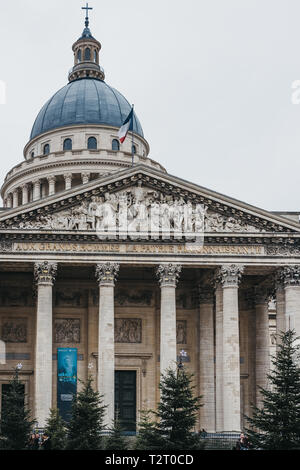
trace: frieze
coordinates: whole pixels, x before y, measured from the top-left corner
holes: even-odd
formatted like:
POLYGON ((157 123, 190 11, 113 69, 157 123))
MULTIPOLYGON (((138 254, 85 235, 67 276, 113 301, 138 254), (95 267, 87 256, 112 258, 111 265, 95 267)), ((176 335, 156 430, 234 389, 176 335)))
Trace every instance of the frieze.
POLYGON ((142 343, 142 320, 138 318, 115 318, 115 343, 142 343))
POLYGON ((265 255, 265 246, 261 245, 207 245, 201 246, 189 244, 143 244, 107 243, 84 243, 62 242, 16 242, 12 245, 15 253, 23 252, 34 253, 38 252, 49 253, 74 253, 78 254, 82 253, 87 254, 109 253, 132 254, 166 254, 189 255, 229 255, 254 256, 265 255))
POLYGON ((137 291, 134 289, 121 289, 116 288, 115 297, 115 304, 118 306, 129 306, 127 305, 135 306, 133 305, 140 306, 140 305, 147 306, 151 306, 152 304, 153 292, 150 290, 143 290, 137 291))
POLYGON ((80 319, 69 318, 65 319, 58 318, 54 320, 54 339, 55 343, 80 343, 80 319))
POLYGON ((9 343, 27 343, 27 318, 3 318, 2 322, 1 337, 2 341, 9 343))
POLYGON ((88 290, 79 289, 73 290, 69 288, 65 288, 64 290, 56 289, 55 292, 55 305, 59 307, 86 307, 87 303, 88 290))
POLYGON ((7 286, 2 285, 0 288, 0 305, 3 306, 21 307, 28 306, 33 306, 32 296, 30 292, 30 288, 23 289, 18 286, 11 285, 7 286))

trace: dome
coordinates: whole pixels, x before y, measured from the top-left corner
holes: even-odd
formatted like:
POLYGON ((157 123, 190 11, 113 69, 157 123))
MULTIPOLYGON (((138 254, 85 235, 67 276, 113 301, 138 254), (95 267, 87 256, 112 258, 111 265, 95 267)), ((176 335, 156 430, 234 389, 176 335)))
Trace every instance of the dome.
MULTIPOLYGON (((58 91, 41 109, 32 128, 30 140, 45 132, 66 126, 79 125, 99 124, 117 127, 121 126, 131 110, 131 106, 122 94, 99 79, 85 78, 72 81, 58 91)), ((133 131, 142 137, 144 137, 141 125, 136 115, 134 113, 133 126, 133 131)))

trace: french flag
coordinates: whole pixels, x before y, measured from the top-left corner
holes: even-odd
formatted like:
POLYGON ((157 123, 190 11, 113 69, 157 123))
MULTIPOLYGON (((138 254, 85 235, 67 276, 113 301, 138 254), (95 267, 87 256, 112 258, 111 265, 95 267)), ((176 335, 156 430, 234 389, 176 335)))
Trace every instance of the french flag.
POLYGON ((125 141, 127 134, 129 130, 133 130, 133 106, 128 116, 119 130, 118 135, 118 137, 121 143, 122 143, 125 141))

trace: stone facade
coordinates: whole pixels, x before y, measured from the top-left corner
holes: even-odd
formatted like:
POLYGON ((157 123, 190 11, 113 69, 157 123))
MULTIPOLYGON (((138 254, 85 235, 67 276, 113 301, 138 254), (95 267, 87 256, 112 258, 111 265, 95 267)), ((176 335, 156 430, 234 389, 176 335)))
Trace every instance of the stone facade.
POLYGON ((40 427, 44 426, 51 407, 57 407, 57 348, 77 348, 78 379, 85 380, 90 374, 107 407, 104 421, 109 425, 113 422, 116 402, 125 409, 126 397, 131 396, 131 420, 135 427, 141 409, 155 409, 158 400, 160 375, 170 368, 176 368, 182 350, 184 367, 194 375, 195 393, 203 397, 196 430, 204 429, 210 432, 239 431, 245 427, 244 416, 251 414, 251 403, 260 403, 258 386, 268 386, 266 376, 270 368, 270 353, 275 353, 280 331, 293 327, 300 336, 300 224, 286 215, 275 214, 249 205, 168 174, 162 166, 149 158, 149 145, 142 136, 134 136, 137 151, 132 160, 129 138, 119 151, 111 151, 112 141, 118 134, 118 128, 101 124, 71 125, 39 134, 27 144, 24 151, 25 160, 9 172, 2 187, 4 206, 0 213, 0 405, 3 384, 7 384, 16 363, 22 362, 20 377, 25 386, 29 406, 40 427), (88 136, 96 137, 98 149, 87 150, 88 136), (62 150, 65 138, 72 138, 73 150, 62 150), (42 156, 44 144, 50 145, 51 152, 42 156))

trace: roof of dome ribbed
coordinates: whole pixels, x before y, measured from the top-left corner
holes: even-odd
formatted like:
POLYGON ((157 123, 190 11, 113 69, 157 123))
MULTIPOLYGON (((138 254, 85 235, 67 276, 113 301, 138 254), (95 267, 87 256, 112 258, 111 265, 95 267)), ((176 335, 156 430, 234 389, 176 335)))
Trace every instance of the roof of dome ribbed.
MULTIPOLYGON (((78 125, 99 124, 117 127, 121 126, 131 110, 131 106, 124 96, 116 90, 108 85, 103 81, 90 78, 83 78, 69 83, 58 91, 41 109, 32 128, 30 140, 41 134, 48 131, 67 126, 78 125)), ((133 131, 144 138, 142 127, 135 113, 134 112, 133 127, 133 131)))

